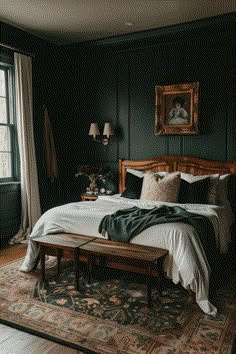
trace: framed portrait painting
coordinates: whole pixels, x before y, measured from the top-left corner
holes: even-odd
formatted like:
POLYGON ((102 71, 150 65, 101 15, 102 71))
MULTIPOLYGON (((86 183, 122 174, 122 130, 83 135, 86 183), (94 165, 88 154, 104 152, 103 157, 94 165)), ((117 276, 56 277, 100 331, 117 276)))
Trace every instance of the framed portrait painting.
POLYGON ((199 86, 199 82, 195 82, 193 83, 179 84, 164 86, 155 86, 156 101, 155 106, 156 106, 155 113, 155 135, 170 135, 179 134, 184 135, 199 134, 198 127, 198 104, 199 86))

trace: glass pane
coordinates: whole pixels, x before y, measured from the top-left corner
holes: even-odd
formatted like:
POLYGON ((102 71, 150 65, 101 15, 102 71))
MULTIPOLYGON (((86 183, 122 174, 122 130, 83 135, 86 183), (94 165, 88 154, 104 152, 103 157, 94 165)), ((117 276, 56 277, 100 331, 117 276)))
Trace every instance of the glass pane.
POLYGON ((10 131, 9 127, 5 126, 0 126, 0 152, 10 152, 11 150, 10 132, 10 131))
POLYGON ((11 165, 11 153, 6 153, 0 152, 0 178, 8 178, 12 176, 11 165))
POLYGON ((4 70, 0 70, 0 96, 4 96, 5 98, 6 94, 5 79, 5 72, 4 70))
POLYGON ((6 103, 6 98, 0 97, 0 123, 7 123, 7 118, 6 103))

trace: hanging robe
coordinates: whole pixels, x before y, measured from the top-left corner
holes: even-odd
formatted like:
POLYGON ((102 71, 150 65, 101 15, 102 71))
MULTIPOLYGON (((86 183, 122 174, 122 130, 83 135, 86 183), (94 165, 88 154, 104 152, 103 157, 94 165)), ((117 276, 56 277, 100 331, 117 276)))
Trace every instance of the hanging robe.
POLYGON ((45 155, 46 165, 47 175, 51 180, 51 182, 53 182, 55 178, 59 177, 58 176, 57 160, 56 153, 55 145, 53 135, 52 129, 48 113, 47 107, 44 107, 44 122, 45 142, 45 155))

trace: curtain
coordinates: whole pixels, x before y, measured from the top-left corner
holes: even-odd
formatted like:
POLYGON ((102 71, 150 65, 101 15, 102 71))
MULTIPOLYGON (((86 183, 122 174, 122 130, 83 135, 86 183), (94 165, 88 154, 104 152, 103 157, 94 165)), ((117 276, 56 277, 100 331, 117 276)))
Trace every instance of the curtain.
POLYGON ((39 196, 38 181, 36 160, 34 140, 33 122, 32 83, 32 58, 18 53, 14 53, 15 76, 16 96, 16 105, 17 129, 19 148, 21 172, 21 208, 22 206, 21 223, 20 228, 18 232, 10 241, 11 244, 20 242, 28 238, 34 225, 39 218, 41 214, 40 200, 39 196))

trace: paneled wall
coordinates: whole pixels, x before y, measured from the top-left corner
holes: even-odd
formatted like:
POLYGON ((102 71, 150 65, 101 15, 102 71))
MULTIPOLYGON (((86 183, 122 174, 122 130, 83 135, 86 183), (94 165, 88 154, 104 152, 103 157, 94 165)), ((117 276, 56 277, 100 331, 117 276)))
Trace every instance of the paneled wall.
MULTIPOLYGON (((99 162, 106 163, 116 170, 118 158, 142 159, 153 156, 174 154, 179 155, 189 155, 208 159, 233 161, 236 157, 235 140, 235 97, 234 88, 235 20, 233 14, 213 18, 175 26, 87 43, 64 46, 57 46, 1 22, 1 35, 0 42, 35 54, 33 58, 33 67, 34 131, 42 211, 63 203, 80 200, 79 196, 84 187, 80 179, 75 178, 76 166, 80 164, 99 162), (155 111, 155 85, 163 85, 192 82, 199 81, 200 85, 199 98, 199 126, 200 134, 196 136, 158 136, 154 135, 155 111), (47 176, 45 168, 44 145, 43 104, 47 105, 52 126, 57 151, 59 178, 52 182, 47 176), (106 146, 92 142, 88 134, 89 126, 92 121, 99 121, 101 129, 106 121, 111 121, 116 129, 110 145, 106 146)), ((8 216, 19 215, 14 209, 18 202, 11 201, 7 208, 8 216)), ((4 203, 2 193, 0 202, 4 203)))
MULTIPOLYGON (((105 149, 92 141, 89 145, 90 151, 89 158, 107 161, 116 164, 118 158, 142 159, 153 156, 174 154, 179 155, 187 155, 216 160, 235 160, 235 113, 234 80, 234 58, 235 34, 232 17, 225 16, 217 18, 195 22, 150 32, 135 37, 129 40, 124 36, 119 44, 111 40, 102 40, 85 47, 83 52, 78 49, 78 67, 83 66, 84 70, 79 70, 79 82, 81 87, 80 104, 81 109, 79 113, 78 126, 83 119, 83 128, 89 129, 89 122, 96 121, 100 122, 111 121, 119 133, 110 145, 105 149), (200 82, 199 97, 199 126, 200 134, 196 136, 154 136, 155 110, 155 85, 169 85, 179 83, 196 82, 200 82)), ((88 144, 88 137, 83 134, 83 140, 88 144)))

